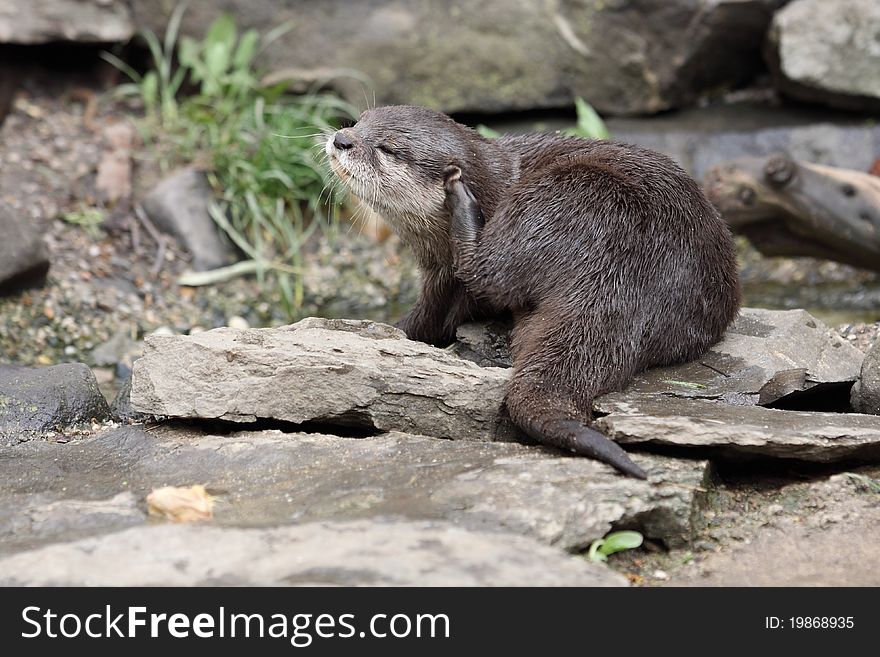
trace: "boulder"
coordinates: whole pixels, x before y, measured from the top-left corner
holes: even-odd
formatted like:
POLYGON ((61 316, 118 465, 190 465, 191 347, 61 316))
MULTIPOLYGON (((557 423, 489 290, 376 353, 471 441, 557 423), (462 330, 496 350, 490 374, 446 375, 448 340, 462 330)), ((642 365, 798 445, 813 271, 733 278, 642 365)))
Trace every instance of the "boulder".
POLYGON ((779 88, 791 97, 842 108, 868 111, 880 109, 880 4, 873 0, 793 0, 774 16, 769 34, 768 59, 779 88))
POLYGON ((246 431, 220 435, 189 428, 165 426, 146 432, 137 427, 123 427, 68 444, 36 442, 0 449, 0 480, 7 482, 0 496, 0 552, 16 551, 123 529, 146 519, 143 501, 151 490, 167 485, 202 485, 215 497, 214 524, 235 527, 268 527, 309 522, 394 517, 415 521, 442 520, 473 531, 512 532, 567 551, 580 551, 618 526, 640 529, 647 537, 673 547, 686 544, 692 534, 691 517, 705 496, 708 477, 706 461, 637 454, 634 458, 649 474, 648 482, 621 476, 607 465, 534 446, 435 439, 396 432, 359 440, 323 434, 285 433, 278 430, 246 431))
POLYGON ((124 42, 132 38, 135 31, 129 10, 129 3, 119 0, 30 0, 23 2, 19 0, 0 0, 0 44, 40 44, 63 41, 101 43, 124 42))
POLYGON ((510 438, 516 434, 502 412, 508 372, 500 369, 483 368, 423 343, 407 340, 403 332, 387 325, 364 321, 309 318, 282 328, 237 330, 225 327, 187 336, 154 336, 146 338, 144 355, 134 363, 131 396, 132 409, 154 415, 247 422, 265 418, 296 423, 311 421, 383 431, 397 430, 445 438, 492 440, 510 438))
POLYGON ((75 363, 43 367, 25 367, 0 365, 0 439, 18 442, 47 433, 108 420, 110 416, 108 404, 99 389, 93 373, 84 363, 75 363))
POLYGON ((733 160, 755 157, 767 157, 775 153, 785 153, 794 159, 817 164, 853 169, 868 172, 880 153, 880 126, 873 122, 829 122, 829 116, 819 116, 804 109, 772 108, 748 104, 718 105, 667 115, 642 119, 615 119, 607 122, 615 139, 658 151, 670 156, 699 181, 711 168, 733 160))
POLYGON ((858 412, 880 415, 880 340, 877 340, 866 356, 862 366, 860 377, 852 389, 852 405, 858 412))
POLYGON ((132 409, 130 400, 131 386, 131 375, 129 374, 121 383, 115 396, 110 405, 112 418, 116 421, 124 423, 138 423, 148 421, 150 417, 132 409))
POLYGON ((414 586, 626 586, 626 578, 604 567, 512 534, 472 532, 441 522, 414 522, 389 520, 309 523, 297 526, 263 529, 246 529, 183 525, 140 526, 106 536, 41 548, 0 559, 0 585, 59 586, 264 586, 269 585, 414 586))
POLYGON ((144 199, 142 204, 146 213, 159 229, 176 237, 184 248, 192 257, 192 268, 197 271, 211 270, 230 264, 235 258, 230 246, 222 240, 216 224, 210 215, 209 208, 215 197, 203 173, 190 169, 185 169, 169 176, 157 185, 144 199))
MULTIPOLYGON (((372 0, 353 3, 346 0, 291 0, 280 5, 274 0, 228 0, 191 4, 183 21, 183 33, 200 38, 211 21, 224 11, 232 14, 241 28, 255 27, 264 33, 289 20, 292 27, 267 50, 265 64, 273 71, 272 80, 319 81, 337 77, 337 84, 357 103, 369 98, 379 104, 407 103, 424 105, 449 112, 498 112, 570 105, 574 97, 583 97, 600 111, 613 114, 653 113, 688 103, 702 93, 745 82, 761 68, 760 47, 773 12, 784 0, 649 0, 645 2, 534 2, 530 0, 461 0, 455 3, 411 2, 404 0, 372 0)), ((132 5, 137 24, 162 32, 174 5, 160 0, 144 0, 132 5)))
POLYGON ((0 294, 9 293, 42 280, 49 269, 48 253, 44 243, 42 227, 22 212, 15 210, 0 196, 0 234, 3 238, 0 242, 0 294))

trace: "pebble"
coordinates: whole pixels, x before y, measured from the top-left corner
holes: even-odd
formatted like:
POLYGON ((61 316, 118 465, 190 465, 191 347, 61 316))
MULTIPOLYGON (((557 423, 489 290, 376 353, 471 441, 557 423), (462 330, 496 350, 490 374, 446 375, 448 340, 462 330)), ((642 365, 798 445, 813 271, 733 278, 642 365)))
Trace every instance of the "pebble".
POLYGON ((240 330, 246 330, 250 328, 250 325, 248 321, 242 317, 238 316, 233 316, 228 319, 227 324, 229 328, 240 330))

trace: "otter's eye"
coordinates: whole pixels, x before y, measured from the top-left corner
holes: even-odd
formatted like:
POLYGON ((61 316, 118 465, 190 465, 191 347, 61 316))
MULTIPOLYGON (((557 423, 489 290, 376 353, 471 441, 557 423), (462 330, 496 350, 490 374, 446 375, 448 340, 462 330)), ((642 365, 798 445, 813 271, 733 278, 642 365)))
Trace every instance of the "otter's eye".
POLYGON ((377 145, 377 149, 388 155, 393 157, 397 157, 398 153, 387 145, 385 143, 377 145))

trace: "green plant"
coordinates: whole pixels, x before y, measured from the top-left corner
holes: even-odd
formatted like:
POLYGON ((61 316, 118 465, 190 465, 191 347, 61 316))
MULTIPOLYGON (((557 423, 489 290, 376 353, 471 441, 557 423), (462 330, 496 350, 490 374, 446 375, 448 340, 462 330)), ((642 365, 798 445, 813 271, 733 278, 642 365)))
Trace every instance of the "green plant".
POLYGON ((845 475, 856 483, 860 487, 874 493, 880 494, 880 480, 875 479, 865 475, 847 472, 845 475))
POLYGON ((605 124, 594 108, 581 98, 576 98, 575 103, 577 115, 577 122, 575 127, 564 131, 562 133, 572 136, 594 139, 606 139, 610 137, 610 133, 605 124))
POLYGON ((140 129, 163 170, 188 163, 206 169, 217 199, 210 212, 216 223, 250 260, 210 275, 186 278, 206 283, 254 271, 262 284, 270 283, 279 293, 287 316, 294 316, 302 303, 301 248, 310 235, 330 218, 333 198, 323 194, 330 181, 315 139, 334 130, 341 119, 357 115, 353 107, 331 94, 313 92, 300 95, 285 94, 285 84, 264 85, 255 62, 261 51, 291 28, 287 23, 263 35, 252 29, 239 34, 233 19, 224 15, 214 20, 201 40, 178 36, 186 4, 175 8, 162 41, 150 31, 141 33, 152 56, 152 70, 141 76, 113 54, 104 57, 127 74, 133 81, 118 88, 118 93, 141 97, 146 112, 140 129), (184 88, 194 88, 194 93, 182 94, 184 88))
POLYGON ((104 219, 104 213, 99 208, 80 205, 79 209, 62 214, 61 217, 65 222, 82 227, 89 236, 95 239, 101 234, 99 228, 104 219))
POLYGON ((639 532, 633 531, 618 531, 609 534, 603 538, 593 541, 589 549, 587 556, 590 561, 606 561, 608 556, 614 553, 625 550, 637 548, 643 544, 643 537, 639 532))
POLYGON ((500 132, 483 124, 478 124, 474 129, 482 136, 491 139, 497 138, 501 136, 500 132))
POLYGON ((681 381, 675 380, 664 380, 660 381, 667 384, 679 386, 692 389, 705 389, 708 387, 706 385, 694 382, 681 381))

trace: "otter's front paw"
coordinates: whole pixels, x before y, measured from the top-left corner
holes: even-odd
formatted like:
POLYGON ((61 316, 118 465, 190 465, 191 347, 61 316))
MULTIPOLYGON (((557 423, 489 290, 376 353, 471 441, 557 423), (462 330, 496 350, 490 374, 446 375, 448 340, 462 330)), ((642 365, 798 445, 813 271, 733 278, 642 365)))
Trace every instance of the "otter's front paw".
POLYGON ((451 194, 457 183, 461 179, 462 171, 459 166, 449 165, 444 168, 444 187, 448 195, 451 194))
POLYGON ((468 187, 461 179, 461 169, 455 166, 448 166, 444 173, 445 177, 444 184, 446 191, 445 204, 452 218, 452 226, 453 236, 469 239, 473 239, 484 224, 482 213, 476 199, 468 187))

